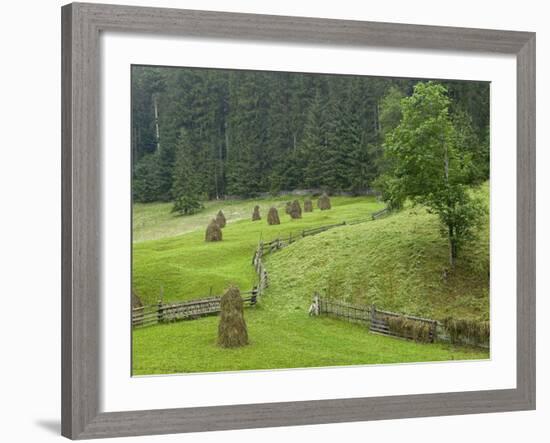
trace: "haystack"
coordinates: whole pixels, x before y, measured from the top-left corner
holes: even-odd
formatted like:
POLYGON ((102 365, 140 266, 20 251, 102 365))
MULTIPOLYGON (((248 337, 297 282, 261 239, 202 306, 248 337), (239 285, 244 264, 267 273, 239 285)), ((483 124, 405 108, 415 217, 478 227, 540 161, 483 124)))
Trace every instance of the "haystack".
POLYGON ((302 217, 302 210, 298 201, 299 200, 294 200, 292 203, 290 213, 291 218, 296 219, 298 219, 302 217))
POLYGON ((327 210, 331 209, 331 204, 330 199, 326 193, 324 193, 319 197, 318 202, 318 208, 321 210, 327 210))
POLYGON ((221 241, 222 239, 222 231, 220 227, 217 223, 215 219, 212 219, 208 226, 206 230, 205 240, 208 241, 221 241))
POLYGON ((260 208, 257 204, 254 208, 252 216, 252 221, 261 220, 260 212, 259 211, 260 208))
POLYGON ((240 347, 248 344, 248 336, 246 324, 244 319, 243 306, 243 302, 238 287, 230 287, 221 298, 220 306, 221 308, 220 319, 218 329, 218 345, 225 348, 231 348, 240 347))
POLYGON ((289 202, 286 202, 285 210, 286 214, 290 214, 291 210, 292 202, 288 201, 289 202))
POLYGON ((226 219, 221 209, 217 214, 216 217, 216 222, 220 228, 224 228, 226 225, 226 219))
POLYGON ((269 225, 279 225, 280 221, 277 209, 275 207, 271 207, 268 213, 267 220, 269 225))
POLYGON ((304 212, 313 212, 313 205, 311 199, 310 200, 309 198, 304 200, 304 212))
POLYGON ((131 293, 132 297, 132 308, 139 308, 143 306, 143 304, 141 300, 135 291, 132 289, 131 293))

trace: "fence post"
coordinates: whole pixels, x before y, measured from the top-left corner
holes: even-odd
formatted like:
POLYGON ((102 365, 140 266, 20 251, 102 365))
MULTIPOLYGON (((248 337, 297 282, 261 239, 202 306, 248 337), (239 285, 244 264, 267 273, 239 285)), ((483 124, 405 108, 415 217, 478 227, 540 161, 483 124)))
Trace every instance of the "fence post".
POLYGON ((376 308, 374 304, 371 305, 370 320, 370 326, 372 327, 373 324, 376 320, 376 308))
POLYGON ((158 323, 162 323, 163 321, 164 316, 163 309, 163 305, 162 300, 159 300, 157 304, 157 319, 158 323))

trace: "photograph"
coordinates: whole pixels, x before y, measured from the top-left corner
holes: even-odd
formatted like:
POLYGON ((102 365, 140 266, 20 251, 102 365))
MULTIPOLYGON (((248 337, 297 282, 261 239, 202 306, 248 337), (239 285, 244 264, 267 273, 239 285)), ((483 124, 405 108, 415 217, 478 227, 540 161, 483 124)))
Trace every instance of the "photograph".
POLYGON ((132 376, 459 361, 490 360, 490 81, 478 81, 140 65, 131 65, 131 147, 132 187, 131 294, 127 294, 132 326, 132 376))

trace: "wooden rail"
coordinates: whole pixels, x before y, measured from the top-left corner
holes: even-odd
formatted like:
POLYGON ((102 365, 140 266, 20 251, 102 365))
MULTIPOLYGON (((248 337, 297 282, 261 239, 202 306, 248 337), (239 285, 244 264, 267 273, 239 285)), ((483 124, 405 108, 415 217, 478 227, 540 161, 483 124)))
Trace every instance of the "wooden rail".
MULTIPOLYGON (((219 313, 221 296, 210 296, 201 299, 165 304, 161 302, 155 305, 137 307, 132 309, 132 324, 134 328, 175 321, 196 319, 205 316, 219 313)), ((252 306, 256 304, 269 284, 268 272, 263 262, 263 254, 269 254, 285 247, 307 236, 319 234, 333 228, 361 223, 373 220, 369 218, 363 218, 304 230, 298 235, 289 234, 288 237, 274 239, 268 242, 259 241, 252 258, 252 264, 255 268, 257 284, 249 291, 240 293, 243 295, 250 295, 242 300, 252 306)))
MULTIPOLYGON (((166 304, 160 302, 156 305, 143 306, 132 309, 132 325, 134 328, 148 326, 155 324, 184 320, 190 320, 209 315, 220 313, 220 306, 221 296, 215 296, 195 300, 166 304)), ((249 306, 253 306, 257 303, 258 293, 257 288, 250 291, 240 293, 247 296, 243 298, 243 302, 249 306)))

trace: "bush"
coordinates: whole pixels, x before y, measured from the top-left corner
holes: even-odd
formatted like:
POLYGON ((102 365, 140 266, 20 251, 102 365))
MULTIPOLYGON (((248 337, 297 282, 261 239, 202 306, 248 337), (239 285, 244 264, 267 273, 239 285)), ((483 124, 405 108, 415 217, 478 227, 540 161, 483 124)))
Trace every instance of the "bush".
POLYGON ((176 212, 182 215, 190 215, 201 211, 204 207, 197 197, 190 195, 183 195, 176 198, 171 212, 176 212))

